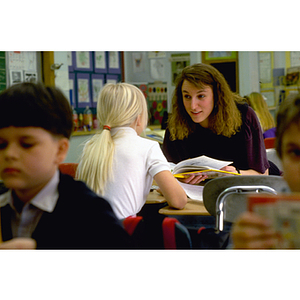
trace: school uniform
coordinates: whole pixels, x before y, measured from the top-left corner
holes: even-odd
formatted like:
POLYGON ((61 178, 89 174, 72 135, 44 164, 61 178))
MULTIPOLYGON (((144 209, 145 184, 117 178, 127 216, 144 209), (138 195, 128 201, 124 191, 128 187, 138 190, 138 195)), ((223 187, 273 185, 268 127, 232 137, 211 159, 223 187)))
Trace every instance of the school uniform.
POLYGON ((133 247, 129 236, 124 229, 122 225, 113 212, 109 203, 104 199, 98 196, 87 187, 83 182, 74 180, 71 176, 57 172, 52 179, 36 197, 23 207, 24 219, 20 218, 18 210, 12 203, 11 191, 9 190, 0 195, 2 237, 4 242, 15 237, 31 237, 37 241, 37 249, 125 249, 133 247), (48 191, 51 196, 46 196, 48 191))
POLYGON ((105 187, 105 191, 102 196, 108 200, 112 207, 116 215, 119 219, 123 219, 129 216, 139 213, 145 203, 153 182, 153 177, 161 171, 170 171, 170 166, 162 152, 158 143, 154 141, 138 136, 137 132, 132 127, 119 127, 111 129, 111 134, 117 136, 114 140, 115 147, 114 150, 114 157, 112 169, 112 180, 108 181, 105 187))

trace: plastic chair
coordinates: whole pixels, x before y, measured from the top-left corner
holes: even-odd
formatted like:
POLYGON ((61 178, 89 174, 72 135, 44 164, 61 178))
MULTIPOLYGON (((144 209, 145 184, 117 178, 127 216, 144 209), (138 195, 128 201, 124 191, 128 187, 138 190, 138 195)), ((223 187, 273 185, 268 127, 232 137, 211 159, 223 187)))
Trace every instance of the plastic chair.
POLYGON ((151 223, 144 220, 142 216, 130 216, 123 220, 123 227, 131 237, 134 244, 137 249, 190 249, 192 246, 190 236, 188 231, 177 219, 165 217, 159 227, 155 226, 151 223), (158 248, 156 243, 151 237, 153 235, 162 236, 163 240, 163 244, 158 248))
POLYGON ((247 195, 250 193, 263 193, 276 194, 282 191, 288 187, 286 183, 281 176, 263 175, 255 175, 251 176, 243 175, 238 176, 233 176, 217 178, 206 183, 203 190, 203 201, 206 208, 210 214, 216 217, 216 232, 220 232, 224 230, 224 221, 234 223, 239 214, 247 210, 247 195))
POLYGON ((75 178, 76 172, 78 165, 78 163, 62 163, 59 165, 59 169, 62 173, 67 174, 73 177, 74 178, 75 178))
POLYGON ((176 218, 165 217, 162 223, 162 227, 164 242, 164 248, 167 249, 190 249, 192 248, 192 244, 189 232, 188 232, 187 228, 182 225, 176 218))
POLYGON ((276 138, 274 137, 268 137, 270 138, 265 138, 264 141, 265 147, 266 149, 275 148, 275 146, 276 138))
POLYGON ((147 249, 146 242, 146 236, 145 232, 146 232, 145 224, 142 216, 129 216, 122 221, 124 229, 130 235, 136 249, 147 249))

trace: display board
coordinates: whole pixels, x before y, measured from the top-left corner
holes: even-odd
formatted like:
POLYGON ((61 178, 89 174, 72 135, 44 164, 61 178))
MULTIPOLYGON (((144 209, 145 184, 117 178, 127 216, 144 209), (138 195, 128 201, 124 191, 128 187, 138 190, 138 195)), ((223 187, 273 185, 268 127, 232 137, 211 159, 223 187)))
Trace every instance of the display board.
POLYGON ((158 81, 157 82, 145 83, 132 83, 136 86, 142 91, 147 101, 148 110, 149 118, 149 125, 161 125, 165 114, 167 114, 167 83, 158 81))
POLYGON ((113 51, 68 51, 69 75, 70 97, 71 104, 80 112, 87 106, 93 109, 94 114, 97 106, 97 101, 99 93, 104 85, 109 82, 116 83, 122 81, 122 72, 123 65, 121 52, 113 51))

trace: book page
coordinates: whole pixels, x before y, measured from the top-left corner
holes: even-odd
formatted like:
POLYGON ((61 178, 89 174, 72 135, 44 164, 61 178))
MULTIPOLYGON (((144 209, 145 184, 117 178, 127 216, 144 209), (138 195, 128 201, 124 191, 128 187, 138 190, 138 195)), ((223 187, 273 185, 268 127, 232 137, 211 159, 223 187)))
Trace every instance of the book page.
POLYGON ((203 201, 203 190, 204 186, 202 185, 195 185, 183 183, 179 181, 178 181, 179 183, 185 191, 187 195, 189 198, 194 200, 203 201))
POLYGON ((203 155, 198 157, 182 161, 175 166, 173 170, 173 172, 174 174, 179 173, 181 173, 181 168, 183 167, 190 166, 194 168, 195 167, 204 167, 211 169, 220 169, 234 162, 230 161, 225 161, 214 159, 211 158, 203 155))

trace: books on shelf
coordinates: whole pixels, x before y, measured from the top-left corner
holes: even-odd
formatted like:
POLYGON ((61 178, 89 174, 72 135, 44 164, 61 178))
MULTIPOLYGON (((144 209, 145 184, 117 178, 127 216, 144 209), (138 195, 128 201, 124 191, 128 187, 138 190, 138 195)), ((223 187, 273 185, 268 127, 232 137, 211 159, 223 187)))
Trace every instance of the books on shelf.
POLYGON ((237 173, 220 170, 220 169, 233 163, 232 161, 225 161, 214 159, 203 155, 198 157, 181 161, 177 164, 172 164, 171 167, 172 172, 176 178, 185 178, 191 175, 198 174, 207 175, 207 179, 210 179, 218 177, 233 175, 241 175, 237 173))

